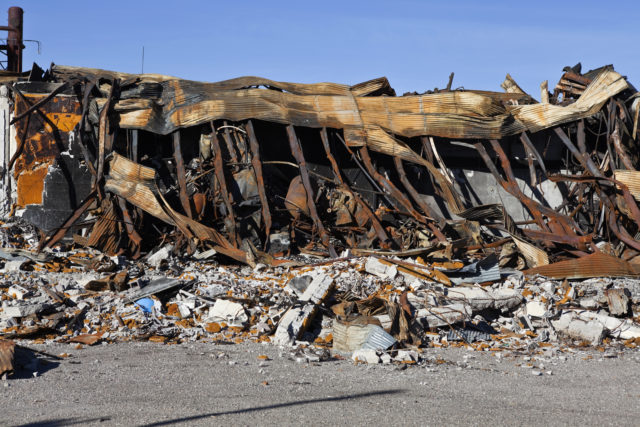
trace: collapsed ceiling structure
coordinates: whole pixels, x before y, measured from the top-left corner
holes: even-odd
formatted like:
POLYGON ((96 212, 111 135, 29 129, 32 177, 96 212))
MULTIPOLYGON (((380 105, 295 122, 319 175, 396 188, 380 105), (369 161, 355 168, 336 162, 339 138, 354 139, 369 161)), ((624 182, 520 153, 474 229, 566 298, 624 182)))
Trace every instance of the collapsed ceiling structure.
POLYGON ((188 254, 213 248, 223 260, 277 265, 279 256, 303 253, 334 257, 348 249, 354 254, 482 256, 498 250, 503 266, 538 269, 552 262, 599 254, 630 260, 640 253, 640 213, 635 198, 640 196, 640 182, 636 144, 638 115, 636 91, 611 65, 581 74, 579 67, 567 68, 551 94, 543 83, 540 103, 524 92, 509 75, 503 83, 504 93, 458 89, 447 89, 397 96, 385 77, 350 86, 331 83, 303 84, 281 82, 247 76, 212 84, 150 74, 136 75, 93 69, 54 65, 45 73, 35 65, 27 80, 6 85, 2 103, 12 117, 5 138, 5 204, 43 232, 39 248, 51 247, 66 239, 111 254, 126 254, 135 258, 172 238, 176 253, 188 254))

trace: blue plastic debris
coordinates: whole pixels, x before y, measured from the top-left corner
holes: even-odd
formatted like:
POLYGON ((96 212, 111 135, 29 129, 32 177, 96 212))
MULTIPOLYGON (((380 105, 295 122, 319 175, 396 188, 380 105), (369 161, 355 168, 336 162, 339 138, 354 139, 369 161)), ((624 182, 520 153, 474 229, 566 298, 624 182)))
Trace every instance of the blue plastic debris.
POLYGON ((145 313, 151 313, 154 306, 154 300, 150 298, 143 298, 136 301, 135 304, 137 306, 145 313))

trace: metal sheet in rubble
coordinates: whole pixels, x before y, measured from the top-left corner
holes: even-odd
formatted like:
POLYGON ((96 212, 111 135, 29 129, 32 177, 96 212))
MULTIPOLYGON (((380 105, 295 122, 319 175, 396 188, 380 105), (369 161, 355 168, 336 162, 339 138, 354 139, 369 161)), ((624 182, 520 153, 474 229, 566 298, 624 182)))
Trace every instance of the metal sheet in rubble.
POLYGON ((458 270, 452 271, 445 272, 453 284, 472 283, 482 283, 500 280, 501 276, 497 255, 493 254, 481 260, 468 265, 458 270))

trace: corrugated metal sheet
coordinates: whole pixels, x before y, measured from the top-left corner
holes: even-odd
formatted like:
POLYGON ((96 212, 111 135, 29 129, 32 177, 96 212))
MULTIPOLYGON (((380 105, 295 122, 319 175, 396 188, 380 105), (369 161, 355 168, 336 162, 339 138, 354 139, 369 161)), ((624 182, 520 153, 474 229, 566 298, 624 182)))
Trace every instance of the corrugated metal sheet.
POLYGON ((581 279, 597 277, 615 277, 640 276, 640 265, 635 265, 613 256, 598 252, 590 255, 575 259, 562 261, 548 265, 534 268, 524 271, 525 275, 532 275, 539 274, 546 277, 562 279, 581 279))

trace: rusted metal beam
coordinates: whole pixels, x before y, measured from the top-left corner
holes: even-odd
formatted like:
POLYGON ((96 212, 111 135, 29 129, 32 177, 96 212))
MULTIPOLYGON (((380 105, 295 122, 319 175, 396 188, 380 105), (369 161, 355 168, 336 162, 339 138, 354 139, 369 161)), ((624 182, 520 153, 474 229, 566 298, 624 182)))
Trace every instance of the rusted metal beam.
POLYGON ((10 125, 12 125, 19 121, 26 116, 42 106, 48 102, 58 94, 64 90, 69 86, 73 84, 69 81, 62 83, 59 87, 55 89, 44 98, 29 107, 28 109, 14 117, 10 122, 10 125))
POLYGON ((173 145, 174 157, 176 164, 176 172, 179 189, 179 196, 184 210, 187 216, 191 219, 193 219, 193 217, 190 200, 188 196, 187 191, 184 163, 182 153, 180 135, 180 130, 173 133, 173 145))
POLYGON ((70 216, 61 227, 60 227, 48 238, 41 241, 37 249, 38 253, 45 247, 51 247, 64 237, 69 228, 73 225, 92 204, 97 195, 96 191, 92 191, 83 202, 70 216))
MULTIPOLYGON (((418 206, 422 209, 426 216, 432 219, 435 217, 433 212, 420 196, 413 186, 412 186, 407 177, 402 163, 402 159, 398 157, 394 157, 394 163, 402 183, 418 206)), ((439 241, 445 241, 447 240, 443 233, 430 221, 427 225, 439 241)))
POLYGON ((132 259, 138 259, 141 254, 141 248, 142 238, 136 230, 134 226, 132 218, 126 205, 126 201, 122 197, 116 196, 120 208, 127 233, 130 240, 133 244, 133 250, 132 259))
POLYGON ((629 170, 635 170, 635 168, 627 153, 625 149, 622 145, 620 134, 620 124, 618 119, 614 119, 614 123, 615 122, 613 131, 610 136, 612 142, 616 152, 620 157, 625 168, 629 170))
POLYGON ((230 241, 235 243, 237 247, 239 244, 238 237, 236 233, 236 225, 234 211, 230 198, 230 194, 227 187, 221 148, 213 122, 210 123, 212 131, 212 143, 215 151, 214 158, 214 172, 220 188, 220 192, 227 211, 227 216, 229 224, 230 241))
POLYGON ((373 165, 366 146, 362 146, 359 150, 363 162, 369 174, 386 189, 393 199, 397 200, 408 212, 412 216, 419 222, 426 224, 427 223, 426 218, 417 211, 412 205, 409 199, 389 180, 380 174, 373 165))
POLYGON ((444 199, 451 211, 456 214, 464 210, 465 207, 457 192, 449 180, 434 164, 435 156, 432 148, 430 139, 427 137, 421 137, 421 142, 426 155, 427 155, 425 166, 428 172, 434 189, 437 195, 444 199))
POLYGON ((258 186, 258 191, 262 207, 262 214, 264 222, 265 232, 266 239, 265 237, 264 249, 267 250, 269 243, 272 221, 267 197, 265 187, 260 156, 260 148, 255 133, 253 125, 251 120, 249 120, 246 126, 247 134, 249 138, 249 144, 252 155, 251 161, 258 186))
MULTIPOLYGON (((114 99, 118 86, 118 80, 114 79, 112 82, 109 94, 101 112, 99 118, 99 137, 97 166, 96 185, 99 189, 102 185, 102 180, 104 173, 104 168, 105 158, 111 151, 113 143, 113 135, 110 131, 109 113, 114 103, 114 99)), ((102 191, 99 190, 98 196, 102 199, 102 191)))
POLYGON ((286 129, 288 134, 290 149, 299 167, 300 174, 307 197, 307 206, 315 227, 321 238, 322 243, 329 251, 332 258, 337 258, 337 254, 333 246, 330 241, 329 235, 326 230, 317 212, 313 189, 310 180, 308 170, 301 145, 296 136, 294 127, 292 125, 288 125, 286 129))
POLYGON ((389 243, 393 243, 398 246, 388 235, 382 226, 379 220, 367 203, 358 196, 358 194, 351 190, 341 176, 340 169, 331 151, 328 138, 328 133, 326 128, 322 128, 320 134, 324 149, 328 159, 329 159, 335 179, 339 182, 341 188, 352 196, 361 207, 371 222, 373 228, 381 243, 381 247, 385 248, 389 248, 389 243))
POLYGON ((571 141, 564 131, 561 128, 557 127, 553 130, 563 143, 581 164, 586 171, 590 172, 594 176, 598 177, 603 176, 601 172, 587 153, 581 153, 571 141))
POLYGON ((508 158, 497 141, 491 140, 492 147, 498 156, 503 170, 507 178, 505 181, 493 163, 482 143, 478 143, 474 144, 475 148, 498 183, 510 194, 517 198, 527 209, 536 221, 537 225, 544 231, 551 231, 563 234, 575 234, 571 227, 573 221, 566 218, 551 209, 544 206, 522 193, 516 181, 509 162, 508 158), (551 220, 548 224, 545 220, 545 215, 551 220))
POLYGON ((227 147, 227 149, 231 158, 232 162, 236 163, 238 162, 238 158, 236 154, 236 152, 235 145, 231 139, 229 128, 225 126, 227 126, 227 122, 225 121, 224 120, 223 124, 225 127, 223 131, 223 138, 227 147))
MULTIPOLYGON (((8 171, 12 170, 15 162, 22 153, 24 149, 26 143, 29 125, 30 120, 30 116, 28 116, 25 122, 23 127, 19 133, 22 136, 18 138, 18 145, 15 152, 11 157, 8 164, 8 171)), ((16 88, 16 93, 19 93, 23 100, 27 102, 28 106, 28 102, 26 99, 16 88)))

